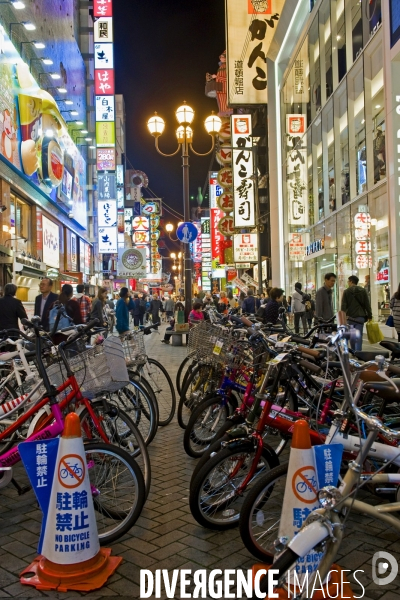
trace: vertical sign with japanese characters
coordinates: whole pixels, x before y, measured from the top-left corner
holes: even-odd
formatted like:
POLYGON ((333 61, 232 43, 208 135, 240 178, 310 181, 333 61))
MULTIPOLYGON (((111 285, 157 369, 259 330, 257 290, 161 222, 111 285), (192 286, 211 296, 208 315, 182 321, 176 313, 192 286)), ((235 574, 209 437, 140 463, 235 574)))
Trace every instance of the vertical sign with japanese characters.
POLYGON ((289 225, 302 227, 307 226, 309 221, 308 198, 307 159, 306 132, 307 126, 306 115, 302 114, 288 114, 286 117, 286 156, 288 219, 289 225))
MULTIPOLYGON (((95 73, 95 90, 96 142, 98 148, 104 149, 104 154, 115 152, 116 137, 115 132, 115 86, 113 41, 114 43, 112 0, 94 0, 94 51, 95 73)), ((115 171, 115 161, 102 159, 98 149, 97 171, 115 171)))
POLYGON ((255 224, 255 185, 253 176, 254 170, 252 131, 251 114, 233 115, 231 118, 231 131, 233 151, 233 189, 234 211, 234 224, 235 228, 253 228, 255 224))
POLYGON ((202 250, 202 291, 211 291, 211 282, 210 275, 212 271, 211 252, 210 222, 210 218, 201 218, 201 228, 202 250))
POLYGON ((227 55, 228 106, 240 105, 263 104, 268 103, 267 86, 267 72, 266 59, 280 16, 285 0, 225 0, 227 55))

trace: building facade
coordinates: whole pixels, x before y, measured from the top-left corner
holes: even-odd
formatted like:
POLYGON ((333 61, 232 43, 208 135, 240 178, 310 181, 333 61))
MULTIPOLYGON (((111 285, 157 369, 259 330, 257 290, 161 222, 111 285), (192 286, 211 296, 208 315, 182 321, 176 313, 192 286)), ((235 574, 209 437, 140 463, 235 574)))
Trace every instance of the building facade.
POLYGON ((89 172, 86 88, 87 82, 85 63, 80 48, 79 13, 73 0, 66 0, 61 6, 50 0, 45 0, 38 6, 31 4, 19 10, 12 3, 0 5, 0 211, 0 292, 7 282, 13 281, 18 287, 18 297, 29 304, 38 293, 40 279, 48 275, 54 280, 56 292, 66 281, 76 284, 80 282, 89 283, 92 272, 92 246, 89 241, 88 192, 88 180, 89 172))
POLYGON ((282 284, 289 296, 298 280, 311 295, 323 284, 325 273, 334 272, 337 276, 335 303, 338 308, 349 275, 358 275, 361 285, 366 285, 375 317, 386 321, 389 299, 397 289, 400 275, 398 260, 398 217, 396 207, 394 170, 397 164, 392 122, 396 92, 392 88, 393 76, 400 47, 390 35, 390 5, 377 0, 370 2, 355 0, 322 0, 315 2, 311 10, 308 0, 297 2, 287 0, 267 60, 269 71, 269 146, 277 149, 276 157, 270 152, 270 181, 273 284, 282 284))

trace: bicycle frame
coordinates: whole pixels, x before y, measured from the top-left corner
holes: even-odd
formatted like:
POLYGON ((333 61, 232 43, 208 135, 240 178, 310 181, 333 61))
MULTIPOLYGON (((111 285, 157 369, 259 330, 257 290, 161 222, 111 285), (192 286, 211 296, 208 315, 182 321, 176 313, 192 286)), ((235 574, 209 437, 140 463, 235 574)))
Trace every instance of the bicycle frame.
MULTIPOLYGON (((69 387, 73 388, 64 399, 58 405, 60 412, 64 409, 73 401, 84 403, 102 439, 106 443, 110 443, 93 409, 89 400, 83 397, 78 383, 75 376, 70 376, 57 390, 58 394, 63 392, 69 387)), ((26 412, 9 427, 0 433, 0 442, 14 433, 28 420, 36 413, 37 413, 49 403, 49 397, 45 397, 26 412)), ((39 432, 44 431, 48 428, 53 420, 54 416, 53 413, 47 416, 39 428, 39 432)), ((3 457, 0 455, 0 465, 3 457)), ((5 467, 10 465, 1 465, 5 467)), ((7 453, 2 456, 7 456, 7 453)), ((59 434, 57 432, 55 436, 59 434)))

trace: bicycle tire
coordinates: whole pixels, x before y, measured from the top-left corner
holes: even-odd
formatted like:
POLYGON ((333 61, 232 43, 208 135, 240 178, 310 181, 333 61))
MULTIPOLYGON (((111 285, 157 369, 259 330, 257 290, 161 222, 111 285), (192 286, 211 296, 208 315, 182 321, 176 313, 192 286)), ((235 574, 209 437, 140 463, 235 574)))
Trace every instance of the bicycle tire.
POLYGON ((146 444, 149 445, 156 435, 158 423, 158 408, 157 403, 152 400, 151 395, 147 392, 145 387, 138 381, 133 380, 126 386, 116 392, 109 395, 112 401, 125 410, 139 429, 146 444))
MULTIPOLYGON (((221 396, 215 396, 206 399, 193 410, 184 433, 184 439, 183 443, 186 454, 194 458, 200 458, 213 441, 220 428, 224 426, 229 416, 229 408, 228 404, 222 404, 224 398, 221 396)), ((228 398, 224 399, 229 402, 228 398)))
POLYGON ((191 352, 193 353, 188 354, 182 362, 179 367, 176 376, 176 388, 179 396, 180 396, 185 382, 185 378, 187 373, 190 369, 195 363, 196 352, 191 352))
POLYGON ((267 446, 263 448, 261 459, 263 466, 258 469, 246 489, 240 496, 236 494, 235 490, 245 478, 251 466, 254 456, 254 449, 248 450, 247 439, 242 447, 237 445, 223 448, 204 465, 191 483, 189 495, 189 502, 192 515, 199 524, 210 529, 219 530, 225 530, 237 526, 239 522, 240 510, 243 498, 253 482, 266 468, 270 469, 276 466, 276 460, 267 446), (211 496, 212 493, 220 496, 211 496))
POLYGON ((85 445, 85 450, 89 477, 92 490, 96 490, 97 495, 93 494, 93 499, 100 545, 107 545, 114 542, 130 530, 140 516, 146 498, 145 485, 142 473, 134 458, 122 449, 109 444, 94 442, 85 445), (129 485, 134 487, 128 489, 129 485))
POLYGON ((176 408, 176 396, 173 383, 166 369, 156 359, 148 358, 146 363, 142 365, 139 371, 141 379, 145 379, 152 389, 155 395, 158 404, 159 414, 158 426, 165 426, 170 423, 174 416, 176 408))
MULTIPOLYGON (((150 490, 151 480, 151 465, 147 447, 138 428, 129 416, 123 410, 118 407, 118 413, 115 417, 107 414, 104 409, 104 402, 100 400, 91 401, 92 407, 99 419, 104 430, 108 437, 111 444, 120 447, 129 453, 136 461, 142 472, 146 489, 146 499, 150 490), (111 423, 117 419, 119 419, 123 428, 122 433, 115 431, 115 424, 111 423)), ((102 441, 100 435, 91 418, 88 409, 86 408, 78 414, 81 422, 82 436, 85 443, 93 441, 102 441), (83 426, 86 420, 86 427, 83 426)))
POLYGON ((240 515, 239 526, 240 535, 245 546, 252 555, 263 562, 272 564, 276 550, 273 544, 278 537, 278 533, 282 508, 282 501, 288 469, 288 462, 273 469, 256 481, 247 495, 243 503, 240 515))
POLYGON ((195 366, 187 380, 182 392, 178 405, 177 416, 178 422, 181 428, 185 429, 188 423, 192 411, 205 396, 211 392, 211 387, 213 384, 213 373, 215 373, 215 366, 208 364, 202 363, 195 366))

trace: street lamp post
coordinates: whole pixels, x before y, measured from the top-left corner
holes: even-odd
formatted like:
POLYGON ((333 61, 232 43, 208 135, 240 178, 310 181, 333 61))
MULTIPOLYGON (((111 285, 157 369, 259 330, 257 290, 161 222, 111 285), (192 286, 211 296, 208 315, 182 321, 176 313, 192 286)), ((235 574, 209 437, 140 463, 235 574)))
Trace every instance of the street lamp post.
MULTIPOLYGON (((171 157, 176 155, 181 150, 183 174, 183 194, 184 216, 185 223, 190 221, 189 173, 189 148, 195 156, 206 156, 213 152, 215 145, 215 140, 214 136, 219 132, 222 124, 221 120, 218 116, 213 114, 205 120, 204 125, 207 132, 212 138, 212 147, 207 153, 199 153, 194 150, 192 145, 193 137, 193 131, 191 127, 194 117, 194 110, 185 103, 175 111, 179 126, 176 131, 176 135, 178 142, 178 147, 176 151, 170 154, 163 153, 159 148, 158 139, 163 132, 165 127, 165 121, 156 113, 147 122, 148 129, 155 139, 155 146, 158 153, 166 157, 171 157)), ((187 242, 184 249, 185 317, 187 321, 192 304, 192 264, 190 254, 190 248, 187 242)))

